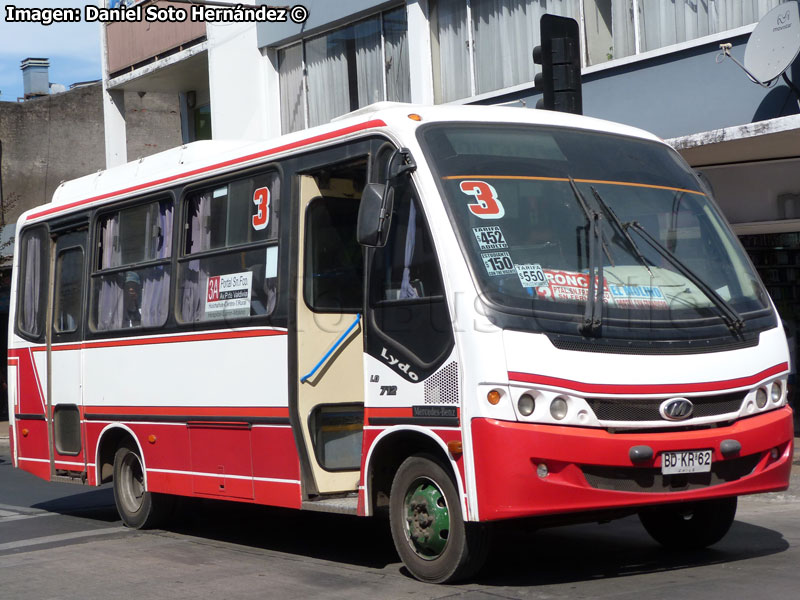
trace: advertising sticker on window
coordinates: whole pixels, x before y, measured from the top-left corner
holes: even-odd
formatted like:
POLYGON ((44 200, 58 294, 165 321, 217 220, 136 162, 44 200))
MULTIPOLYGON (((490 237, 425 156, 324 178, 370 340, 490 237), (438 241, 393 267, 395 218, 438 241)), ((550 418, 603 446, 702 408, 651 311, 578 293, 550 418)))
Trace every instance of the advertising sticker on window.
POLYGON ((252 284, 252 272, 246 272, 208 277, 207 295, 205 309, 207 319, 246 317, 250 316, 250 307, 252 284))
MULTIPOLYGON (((537 287, 537 294, 542 297, 560 300, 577 301, 584 302, 588 299, 589 275, 585 273, 570 272, 566 271, 545 270, 545 275, 548 281, 548 286, 537 287)), ((603 299, 605 304, 614 304, 614 299, 609 289, 608 282, 604 280, 604 286, 603 299)))
POLYGON ((501 249, 508 247, 507 243, 499 226, 489 226, 485 227, 479 227, 473 228, 473 232, 479 245, 481 251, 501 249))
POLYGON ((481 256, 488 274, 491 276, 510 275, 516 272, 511 258, 508 252, 493 252, 482 254, 481 256))
POLYGON ((518 277, 523 287, 528 288, 548 287, 548 281, 545 273, 540 264, 517 264, 515 266, 518 277))
POLYGON ((617 306, 635 308, 654 308, 667 309, 668 305, 665 297, 661 289, 656 286, 626 285, 617 285, 611 284, 609 287, 612 295, 617 306))

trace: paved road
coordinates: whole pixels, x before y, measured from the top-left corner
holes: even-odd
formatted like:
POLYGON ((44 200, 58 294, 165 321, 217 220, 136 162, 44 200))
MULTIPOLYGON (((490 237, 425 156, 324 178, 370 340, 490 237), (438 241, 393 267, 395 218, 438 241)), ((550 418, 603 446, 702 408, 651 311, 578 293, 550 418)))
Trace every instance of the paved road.
POLYGON ((204 598, 350 598, 556 598, 675 599, 796 598, 800 585, 800 465, 789 492, 741 499, 737 520, 728 536, 712 549, 688 554, 672 554, 653 544, 634 517, 603 525, 580 525, 533 532, 515 529, 498 533, 488 568, 472 583, 456 586, 429 586, 408 577, 398 560, 384 521, 290 511, 208 501, 185 503, 180 520, 167 530, 136 532, 122 528, 114 509, 111 490, 45 482, 11 468, 6 448, 0 446, 0 598, 17 599, 204 598))

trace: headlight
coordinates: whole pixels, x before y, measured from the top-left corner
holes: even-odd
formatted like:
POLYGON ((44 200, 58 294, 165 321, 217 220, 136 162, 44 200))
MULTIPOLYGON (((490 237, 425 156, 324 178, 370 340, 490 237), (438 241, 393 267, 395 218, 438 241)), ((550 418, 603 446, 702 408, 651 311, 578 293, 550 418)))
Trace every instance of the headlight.
POLYGON ((559 396, 552 401, 550 405, 550 412, 552 417, 557 420, 562 420, 566 417, 568 410, 568 406, 567 402, 565 398, 559 396))
POLYGON ((766 405, 768 396, 765 388, 762 387, 757 389, 756 396, 756 403, 759 409, 763 409, 766 405))
POLYGON ((783 393, 783 386, 782 381, 777 381, 772 384, 771 390, 771 398, 773 403, 778 403, 781 401, 783 393))
POLYGON ((521 396, 518 401, 518 409, 520 413, 524 416, 530 416, 534 412, 535 406, 535 399, 531 395, 526 393, 521 396))

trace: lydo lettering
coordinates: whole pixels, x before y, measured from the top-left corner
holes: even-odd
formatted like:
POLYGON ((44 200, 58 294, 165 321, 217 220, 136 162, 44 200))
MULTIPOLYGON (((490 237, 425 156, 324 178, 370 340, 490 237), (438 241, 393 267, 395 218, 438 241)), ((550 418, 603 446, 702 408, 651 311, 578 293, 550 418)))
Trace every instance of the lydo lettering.
POLYGON ((414 372, 410 370, 410 365, 407 363, 402 363, 396 358, 387 352, 387 348, 382 348, 381 356, 390 366, 399 370, 406 374, 412 381, 418 381, 418 375, 414 372))

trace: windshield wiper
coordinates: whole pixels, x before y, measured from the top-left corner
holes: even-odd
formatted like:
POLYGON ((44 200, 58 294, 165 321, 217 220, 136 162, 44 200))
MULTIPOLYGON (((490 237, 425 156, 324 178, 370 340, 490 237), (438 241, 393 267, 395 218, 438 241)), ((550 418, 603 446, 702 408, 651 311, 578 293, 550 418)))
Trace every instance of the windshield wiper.
POLYGON ((645 258, 634 241, 613 210, 603 199, 594 186, 590 187, 596 200, 601 207, 627 243, 653 279, 654 276, 645 258))
POLYGON ((622 225, 627 229, 633 229, 650 245, 666 259, 685 277, 697 286, 714 304, 719 310, 724 321, 733 334, 739 334, 744 326, 744 321, 736 310, 667 248, 654 238, 635 220, 622 225))
POLYGON ((602 236, 602 216, 588 206, 583 196, 577 187, 573 178, 569 176, 570 186, 587 219, 589 228, 588 232, 589 238, 588 250, 589 278, 588 291, 583 320, 580 330, 582 334, 599 335, 602 324, 602 312, 604 292, 603 255, 604 250, 608 256, 608 251, 602 236))

